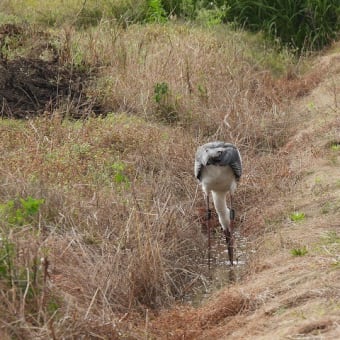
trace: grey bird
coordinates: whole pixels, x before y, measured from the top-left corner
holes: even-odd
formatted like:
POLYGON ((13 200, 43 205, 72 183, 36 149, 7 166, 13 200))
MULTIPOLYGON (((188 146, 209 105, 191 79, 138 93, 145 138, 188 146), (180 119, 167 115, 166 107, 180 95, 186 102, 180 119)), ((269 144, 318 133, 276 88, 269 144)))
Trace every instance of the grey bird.
MULTIPOLYGON (((233 266, 233 253, 234 241, 233 234, 234 210, 227 207, 226 200, 227 193, 230 192, 231 206, 236 188, 242 174, 242 161, 240 153, 237 147, 233 144, 220 141, 214 141, 198 147, 195 158, 194 172, 202 187, 206 200, 208 221, 211 215, 209 204, 209 193, 211 192, 215 208, 218 215, 219 221, 225 234, 228 247, 229 259, 233 266)), ((209 262, 210 265, 210 257, 209 262)))

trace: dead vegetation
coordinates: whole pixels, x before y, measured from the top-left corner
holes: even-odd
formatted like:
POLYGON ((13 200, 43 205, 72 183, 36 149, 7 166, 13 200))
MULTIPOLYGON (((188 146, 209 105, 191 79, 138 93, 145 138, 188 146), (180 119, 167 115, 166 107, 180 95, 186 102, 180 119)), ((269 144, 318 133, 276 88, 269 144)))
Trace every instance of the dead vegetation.
MULTIPOLYGON (((164 312, 160 311, 181 301, 194 287, 208 285, 205 235, 201 231, 200 197, 192 174, 192 155, 198 143, 213 139, 233 140, 244 154, 245 174, 237 199, 238 224, 243 233, 254 238, 263 234, 267 219, 276 215, 279 208, 263 214, 263 207, 270 207, 292 190, 301 177, 302 169, 290 166, 288 152, 281 148, 296 131, 305 117, 293 115, 288 100, 307 94, 321 79, 320 70, 307 76, 275 78, 262 66, 247 55, 248 46, 240 33, 230 34, 230 39, 201 29, 178 25, 149 25, 124 29, 104 22, 95 29, 79 31, 67 26, 53 37, 34 32, 40 41, 30 48, 31 39, 20 26, 4 26, 1 32, 2 50, 0 94, 2 98, 2 119, 0 123, 0 154, 1 274, 7 279, 1 281, 0 328, 4 338, 78 338, 90 336, 94 338, 222 338, 224 334, 232 335, 268 297, 245 294, 242 287, 223 292, 198 309, 181 306, 164 312), (24 204, 30 198, 43 200, 35 214, 28 214, 24 204), (92 113, 115 112, 95 118, 92 113), (73 121, 64 117, 88 118, 73 121)), ((254 260, 249 258, 249 273, 273 268, 271 264, 250 268, 254 260)), ((309 333, 301 327, 297 332, 309 333)))

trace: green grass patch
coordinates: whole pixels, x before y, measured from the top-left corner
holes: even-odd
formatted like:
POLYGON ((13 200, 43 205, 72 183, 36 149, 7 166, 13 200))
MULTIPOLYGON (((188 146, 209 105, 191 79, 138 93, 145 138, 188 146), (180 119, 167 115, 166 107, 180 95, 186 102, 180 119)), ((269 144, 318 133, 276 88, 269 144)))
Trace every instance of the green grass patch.
POLYGON ((295 222, 299 222, 304 220, 305 218, 305 213, 301 212, 297 212, 299 211, 291 213, 289 217, 291 221, 295 222))
POLYGON ((23 225, 30 222, 31 218, 38 213, 40 206, 44 203, 44 199, 36 199, 29 196, 25 199, 20 197, 19 200, 10 200, 3 204, 0 204, 0 214, 1 218, 8 222, 9 224, 14 225, 23 225))
POLYGON ((289 252, 294 256, 303 256, 307 254, 308 252, 307 248, 308 247, 304 246, 300 248, 294 248, 289 252))
POLYGON ((333 142, 332 144, 331 142, 330 149, 335 152, 336 152, 340 151, 340 142, 333 142))

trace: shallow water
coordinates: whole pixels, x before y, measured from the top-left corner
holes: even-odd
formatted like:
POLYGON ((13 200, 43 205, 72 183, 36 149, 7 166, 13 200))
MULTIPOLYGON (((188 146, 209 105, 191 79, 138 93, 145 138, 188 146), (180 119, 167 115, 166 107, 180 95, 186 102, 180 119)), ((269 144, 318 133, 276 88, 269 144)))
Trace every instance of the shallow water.
POLYGON ((203 265, 204 267, 204 271, 209 271, 209 275, 206 280, 202 280, 203 284, 195 289, 196 290, 189 295, 184 299, 194 306, 198 306, 201 302, 209 297, 212 292, 222 288, 230 286, 241 280, 245 273, 247 254, 246 255, 247 242, 248 242, 246 238, 240 235, 239 231, 235 230, 234 266, 230 265, 225 237, 221 231, 211 233, 211 256, 210 271, 208 268, 208 250, 207 253, 206 261, 203 265))

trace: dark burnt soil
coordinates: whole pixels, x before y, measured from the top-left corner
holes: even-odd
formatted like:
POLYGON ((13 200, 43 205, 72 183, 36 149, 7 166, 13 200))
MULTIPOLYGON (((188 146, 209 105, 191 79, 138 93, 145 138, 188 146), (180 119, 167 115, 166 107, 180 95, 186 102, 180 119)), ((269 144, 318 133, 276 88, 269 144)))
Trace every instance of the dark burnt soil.
MULTIPOLYGON (((49 51, 52 56, 48 61, 41 58, 36 55, 25 57, 18 56, 10 60, 4 53, 0 53, 0 113, 1 117, 24 118, 40 115, 46 112, 51 113, 56 110, 64 116, 68 116, 74 118, 79 118, 103 113, 103 109, 97 99, 92 97, 87 94, 86 88, 90 81, 94 78, 96 73, 88 71, 88 68, 84 67, 80 69, 68 64, 61 64, 58 52, 54 47, 46 42, 46 35, 40 45, 40 47, 44 44, 43 49, 49 51)), ((14 25, 4 25, 0 27, 0 52, 6 45, 4 44, 11 39, 16 41, 17 45, 22 44, 20 39, 24 35, 22 28, 14 25)))

